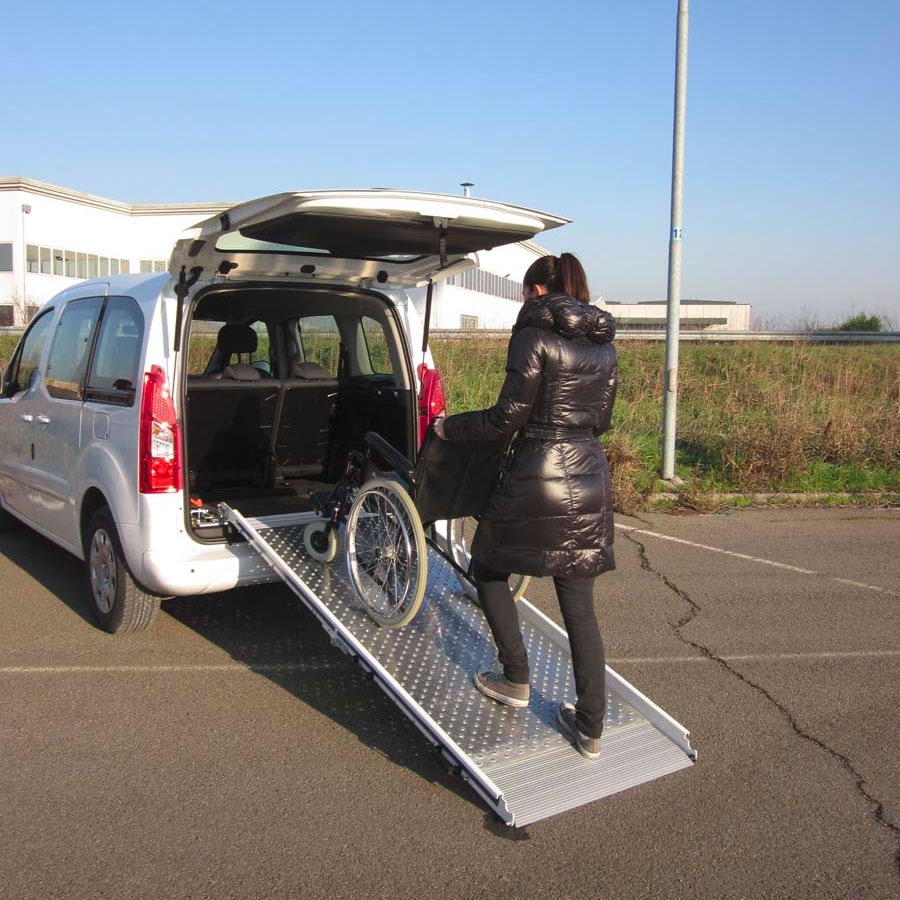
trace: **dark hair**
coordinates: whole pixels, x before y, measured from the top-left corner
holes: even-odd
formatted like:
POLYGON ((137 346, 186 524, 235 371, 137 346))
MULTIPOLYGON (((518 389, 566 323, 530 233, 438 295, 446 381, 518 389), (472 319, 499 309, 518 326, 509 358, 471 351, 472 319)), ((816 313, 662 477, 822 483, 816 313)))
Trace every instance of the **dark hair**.
POLYGON ((558 257, 547 255, 539 258, 533 262, 524 275, 523 285, 526 289, 537 285, 546 286, 551 293, 561 293, 589 304, 590 298, 587 276, 579 260, 571 253, 563 253, 558 257))

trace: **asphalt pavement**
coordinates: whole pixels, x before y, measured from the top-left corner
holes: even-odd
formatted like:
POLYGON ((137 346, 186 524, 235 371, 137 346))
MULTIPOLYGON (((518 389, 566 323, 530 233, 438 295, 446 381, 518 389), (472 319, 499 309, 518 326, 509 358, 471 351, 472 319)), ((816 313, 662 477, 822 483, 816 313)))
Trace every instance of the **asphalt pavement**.
MULTIPOLYGON (((166 601, 155 627, 141 635, 109 636, 91 622, 80 562, 25 528, 0 536, 0 898, 419 898, 434 894, 449 898, 869 898, 900 898, 900 510, 762 510, 705 515, 618 518, 616 571, 599 578, 595 596, 611 665, 688 728, 700 758, 694 767, 517 831, 500 826, 465 783, 445 770, 400 713, 331 643, 299 602, 281 585, 166 601)), ((539 580, 528 598, 560 622, 549 580, 539 580)))

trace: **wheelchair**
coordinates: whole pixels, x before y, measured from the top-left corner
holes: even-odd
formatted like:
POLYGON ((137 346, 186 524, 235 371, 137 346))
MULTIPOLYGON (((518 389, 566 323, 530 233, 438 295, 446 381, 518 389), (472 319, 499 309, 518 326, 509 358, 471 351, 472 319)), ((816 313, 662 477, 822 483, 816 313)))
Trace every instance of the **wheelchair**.
MULTIPOLYGON (((478 599, 468 574, 471 562, 470 546, 481 510, 507 459, 508 442, 459 444, 441 440, 429 428, 415 465, 380 435, 371 431, 364 434, 365 452, 354 450, 349 453, 341 479, 327 492, 309 492, 319 518, 305 527, 304 544, 309 556, 327 565, 338 555, 340 529, 344 527, 344 551, 348 577, 358 601, 372 619, 383 627, 400 628, 413 621, 424 602, 428 576, 428 549, 430 545, 451 564, 465 593, 473 600, 478 599)), ((515 575, 510 577, 510 587, 516 600, 523 594, 529 576, 515 575)))

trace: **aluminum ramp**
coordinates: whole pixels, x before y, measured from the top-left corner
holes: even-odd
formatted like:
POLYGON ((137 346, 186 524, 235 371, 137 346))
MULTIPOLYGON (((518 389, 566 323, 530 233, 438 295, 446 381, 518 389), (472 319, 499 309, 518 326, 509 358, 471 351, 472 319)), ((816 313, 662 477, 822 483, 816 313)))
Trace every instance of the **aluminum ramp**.
POLYGON ((312 560, 303 549, 303 523, 296 516, 249 520, 223 503, 219 508, 323 624, 335 643, 364 669, 425 735, 430 743, 508 825, 522 826, 691 766, 697 755, 689 744, 689 732, 607 666, 608 704, 600 759, 586 761, 560 733, 555 717, 559 702, 575 697, 568 642, 565 632, 524 599, 519 601, 520 620, 532 670, 530 706, 526 709, 507 708, 478 693, 471 681, 475 671, 494 662, 494 646, 483 614, 463 593, 451 564, 432 547, 429 551, 429 570, 425 604, 414 621, 402 629, 383 629, 371 620, 354 597, 341 554, 328 566, 312 560))

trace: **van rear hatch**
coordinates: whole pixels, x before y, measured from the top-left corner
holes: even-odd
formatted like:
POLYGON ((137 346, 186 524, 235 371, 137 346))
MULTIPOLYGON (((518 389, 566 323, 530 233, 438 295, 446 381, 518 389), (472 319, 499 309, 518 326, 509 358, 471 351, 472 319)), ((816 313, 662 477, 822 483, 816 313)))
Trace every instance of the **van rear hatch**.
POLYGON ((301 277, 356 282, 366 279, 406 286, 418 285, 474 265, 467 255, 517 241, 532 239, 541 232, 568 223, 567 219, 525 208, 463 196, 373 189, 282 193, 243 203, 203 222, 183 234, 175 246, 168 269, 177 278, 182 269, 204 279, 233 272, 239 278, 301 277))

